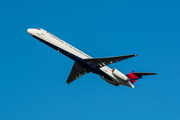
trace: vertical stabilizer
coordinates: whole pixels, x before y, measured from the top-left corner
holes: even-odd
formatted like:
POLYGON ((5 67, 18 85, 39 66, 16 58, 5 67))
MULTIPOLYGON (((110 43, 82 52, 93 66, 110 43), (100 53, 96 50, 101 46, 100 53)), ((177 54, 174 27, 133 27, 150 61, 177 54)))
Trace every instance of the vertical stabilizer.
POLYGON ((131 80, 129 81, 133 84, 137 81, 138 81, 139 78, 142 78, 142 76, 155 75, 157 75, 157 73, 152 73, 138 72, 133 72, 135 71, 132 72, 128 74, 127 73, 127 77, 131 80))
POLYGON ((128 75, 127 73, 128 78, 129 78, 131 83, 133 84, 137 81, 139 81, 137 80, 141 77, 139 77, 133 73, 129 73, 128 75))

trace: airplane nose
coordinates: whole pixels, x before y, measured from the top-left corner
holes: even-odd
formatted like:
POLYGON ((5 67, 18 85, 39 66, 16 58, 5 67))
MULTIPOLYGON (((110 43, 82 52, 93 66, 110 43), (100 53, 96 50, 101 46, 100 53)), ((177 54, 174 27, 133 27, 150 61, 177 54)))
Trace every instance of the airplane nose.
POLYGON ((26 31, 31 35, 33 34, 33 28, 32 30, 31 28, 26 31))

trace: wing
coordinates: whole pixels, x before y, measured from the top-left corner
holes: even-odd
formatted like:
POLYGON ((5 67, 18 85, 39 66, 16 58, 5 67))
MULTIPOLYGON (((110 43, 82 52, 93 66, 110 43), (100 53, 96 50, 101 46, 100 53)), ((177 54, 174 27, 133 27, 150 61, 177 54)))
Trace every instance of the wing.
POLYGON ((138 55, 127 55, 125 56, 120 56, 114 57, 100 58, 85 59, 84 60, 84 61, 93 66, 97 68, 100 68, 106 65, 107 65, 118 62, 122 60, 137 56, 138 55))
POLYGON ((84 68, 83 67, 78 64, 80 63, 75 62, 69 76, 66 82, 68 84, 69 84, 83 75, 87 73, 89 73, 89 71, 84 68))

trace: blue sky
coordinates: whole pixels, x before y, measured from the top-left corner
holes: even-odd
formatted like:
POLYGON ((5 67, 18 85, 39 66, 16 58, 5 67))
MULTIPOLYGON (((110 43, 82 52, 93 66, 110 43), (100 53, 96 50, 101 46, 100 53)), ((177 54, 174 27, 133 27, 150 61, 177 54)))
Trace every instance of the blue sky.
POLYGON ((117 0, 88 0, 84 1, 80 0, 68 0, 64 1, 58 0, 33 0, 29 1, 15 0, 1 1, 0 8, 1 13, 0 26, 0 38, 1 42, 0 47, 1 54, 0 65, 1 66, 0 73, 1 77, 0 82, 0 120, 13 120, 11 119, 23 120, 41 119, 46 120, 66 120, 70 119, 79 120, 105 119, 103 120, 116 119, 124 119, 128 120, 137 119, 139 120, 180 119, 179 110, 180 112, 180 78, 180 55, 180 19, 179 15, 180 11, 180 1, 176 0, 166 1, 168 0, 153 0, 149 1, 137 0, 136 1, 130 0, 123 1, 117 0), (133 54, 137 54, 137 57, 133 58, 110 65, 109 67, 117 69, 126 74, 133 70, 141 72, 157 72, 158 76, 153 76, 145 77, 134 84, 136 88, 132 89, 124 86, 115 87, 107 83, 98 76, 94 74, 90 73, 83 76, 69 85, 65 83, 74 62, 68 58, 33 38, 27 33, 27 29, 38 27, 46 30, 93 57, 107 57, 133 54))

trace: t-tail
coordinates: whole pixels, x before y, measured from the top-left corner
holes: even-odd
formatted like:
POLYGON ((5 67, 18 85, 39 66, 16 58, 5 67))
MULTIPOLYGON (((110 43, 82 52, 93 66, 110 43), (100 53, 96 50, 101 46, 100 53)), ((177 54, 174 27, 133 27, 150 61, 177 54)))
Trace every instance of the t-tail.
POLYGON ((127 73, 127 77, 131 80, 129 81, 133 84, 137 81, 139 81, 137 80, 143 77, 141 76, 155 75, 157 75, 157 73, 152 73, 138 72, 133 72, 135 71, 132 72, 128 74, 127 73))

